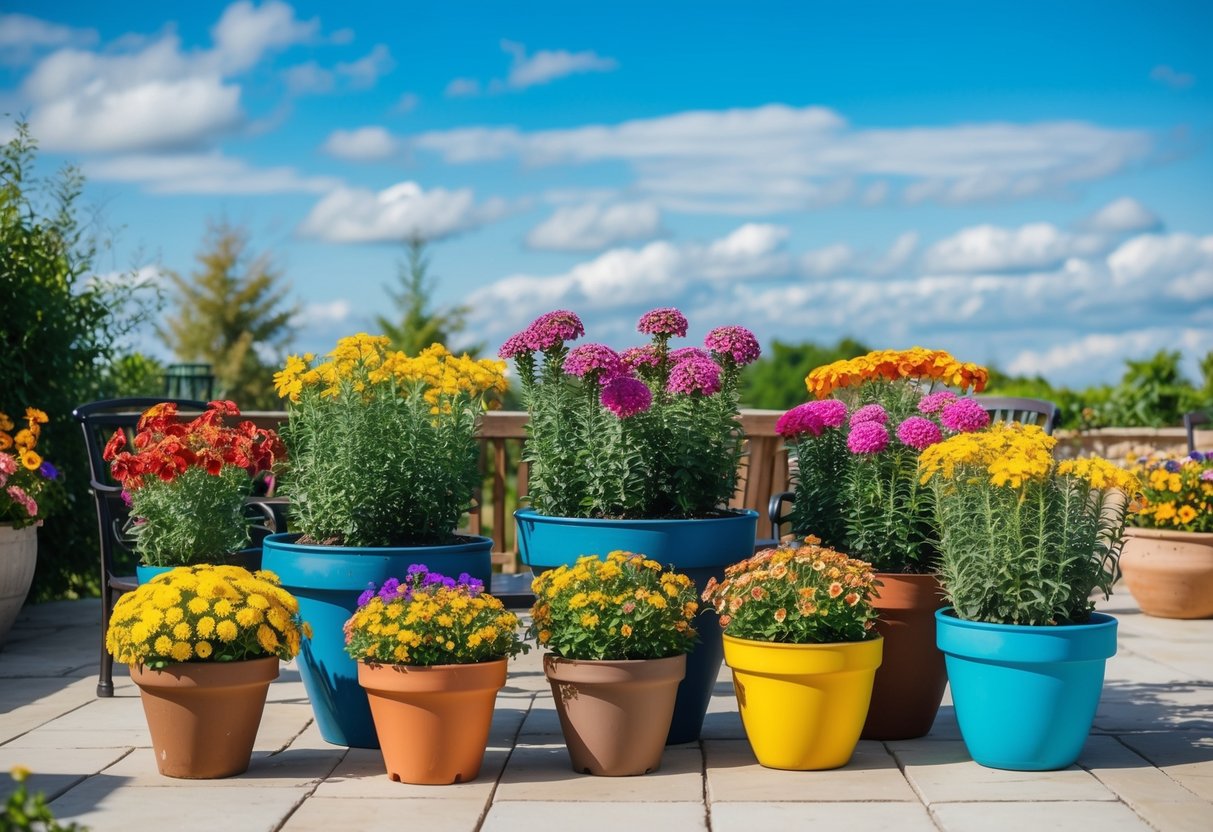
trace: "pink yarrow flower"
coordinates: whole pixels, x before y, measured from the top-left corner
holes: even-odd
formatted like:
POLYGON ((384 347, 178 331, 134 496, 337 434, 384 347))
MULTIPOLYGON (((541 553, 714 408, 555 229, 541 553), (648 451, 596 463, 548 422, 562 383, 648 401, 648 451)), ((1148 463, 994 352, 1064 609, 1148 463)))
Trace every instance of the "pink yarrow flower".
POLYGON ((854 454, 873 454, 881 452, 889 445, 889 433, 884 424, 874 421, 863 421, 858 423, 853 422, 847 441, 848 449, 854 454))
POLYGON ((628 348, 621 355, 622 362, 627 366, 635 370, 655 368, 660 364, 660 359, 655 348, 651 345, 628 348))
POLYGON ((990 423, 990 416, 974 399, 960 398, 945 405, 940 414, 940 419, 944 427, 955 432, 973 432, 987 427, 990 423))
POLYGON ((641 317, 638 324, 638 331, 643 334, 669 336, 685 337, 688 327, 688 322, 686 318, 677 308, 671 307, 652 309, 641 317))
POLYGON ((510 359, 534 352, 528 343, 529 330, 524 330, 523 332, 517 333, 509 338, 503 343, 498 352, 498 357, 504 359, 510 359))
POLYGON ((797 406, 784 413, 777 421, 775 430, 777 434, 787 439, 792 439, 806 435, 819 436, 825 427, 817 409, 812 406, 818 402, 809 402, 797 406))
POLYGON ((881 405, 873 403, 864 406, 855 411, 852 415, 850 420, 852 426, 865 422, 874 422, 881 425, 887 423, 888 415, 884 408, 881 405))
POLYGON ((721 390, 720 367, 710 359, 695 357, 690 357, 675 364, 671 371, 667 386, 668 392, 676 394, 688 394, 699 393, 703 395, 711 395, 721 390))
POLYGON ((600 403, 622 420, 648 410, 652 402, 652 393, 648 386, 641 381, 630 376, 618 375, 606 382, 600 395, 600 403))
POLYGON ((711 330, 705 338, 704 344, 707 349, 720 356, 726 356, 739 366, 745 366, 757 360, 761 353, 760 345, 753 333, 745 327, 737 326, 723 326, 711 330))
POLYGON ((527 346, 532 350, 548 350, 584 335, 584 325, 576 314, 567 310, 558 310, 544 314, 537 319, 524 331, 527 346))
POLYGON ((14 457, 7 454, 0 453, 0 474, 9 475, 14 474, 18 469, 17 463, 14 457))
POLYGON ((696 358, 709 360, 713 360, 709 354, 702 349, 695 347, 684 347, 670 351, 669 356, 670 360, 675 363, 692 358, 696 358))
POLYGON ((15 485, 11 485, 5 490, 13 501, 23 506, 29 516, 36 516, 38 509, 36 502, 21 488, 15 485))
POLYGON ((921 450, 942 441, 942 431, 936 423, 922 416, 911 416, 906 419, 897 427, 896 434, 898 439, 905 445, 921 450))
POLYGON ((821 420, 824 426, 830 428, 837 428, 845 423, 847 416, 847 408, 844 402, 836 399, 824 399, 810 402, 808 404, 821 420))
POLYGON ((957 395, 954 392, 946 390, 942 390, 923 397, 918 403, 917 408, 921 413, 928 414, 937 412, 949 403, 957 399, 957 395))
POLYGON ((599 379, 609 379, 624 372, 625 367, 619 355, 609 347, 598 343, 578 345, 570 351, 563 365, 564 372, 569 375, 599 379))

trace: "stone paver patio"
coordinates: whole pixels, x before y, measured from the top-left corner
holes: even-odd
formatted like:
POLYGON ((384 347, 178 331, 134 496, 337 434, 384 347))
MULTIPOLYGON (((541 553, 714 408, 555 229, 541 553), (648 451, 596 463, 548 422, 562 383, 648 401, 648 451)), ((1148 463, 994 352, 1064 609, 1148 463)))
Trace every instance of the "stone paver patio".
MULTIPOLYGON (((830 772, 781 772, 758 767, 745 740, 726 669, 722 672, 701 744, 670 747, 659 772, 643 777, 615 779, 577 775, 570 769, 536 650, 516 661, 500 696, 485 765, 476 782, 446 787, 415 787, 388 781, 378 752, 331 747, 318 736, 298 673, 289 664, 271 690, 252 765, 246 775, 216 782, 163 779, 156 770, 137 692, 121 670, 114 699, 95 699, 98 601, 62 602, 25 608, 0 657, 0 773, 20 763, 35 772, 29 784, 47 794, 58 817, 85 823, 97 832, 135 827, 191 830, 319 830, 405 828, 442 832, 573 829, 583 832, 714 830, 720 832, 822 828, 854 830, 983 830, 1067 830, 1197 832, 1213 831, 1213 620, 1182 622, 1144 617, 1124 590, 1101 608, 1120 619, 1120 652, 1112 661, 1095 728, 1078 765, 1062 772, 1020 773, 984 769, 968 759, 947 703, 928 738, 903 742, 862 742, 848 767, 830 772)), ((0 775, 0 801, 13 784, 0 775)))

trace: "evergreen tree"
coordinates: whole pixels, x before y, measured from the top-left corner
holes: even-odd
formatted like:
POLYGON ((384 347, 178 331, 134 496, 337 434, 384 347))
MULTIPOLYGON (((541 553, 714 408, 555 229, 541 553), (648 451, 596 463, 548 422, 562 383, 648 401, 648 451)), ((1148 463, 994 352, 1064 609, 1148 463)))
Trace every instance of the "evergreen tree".
MULTIPOLYGON (((461 305, 436 309, 431 308, 435 284, 429 273, 429 258, 426 252, 426 241, 417 235, 406 241, 406 260, 398 266, 398 290, 385 287, 399 315, 395 318, 376 316, 376 324, 380 332, 389 338, 393 347, 413 356, 436 341, 452 349, 450 340, 465 330, 468 307, 461 305)), ((461 348, 473 356, 485 350, 483 343, 461 348)))
POLYGON ((234 400, 242 409, 266 409, 278 406, 271 379, 292 332, 290 322, 299 307, 286 304, 288 291, 267 255, 255 255, 250 252, 247 232, 224 221, 211 224, 202 248, 196 258, 200 267, 187 278, 175 272, 167 273, 176 292, 177 315, 168 319, 160 334, 181 362, 209 363, 216 378, 216 397, 234 400))

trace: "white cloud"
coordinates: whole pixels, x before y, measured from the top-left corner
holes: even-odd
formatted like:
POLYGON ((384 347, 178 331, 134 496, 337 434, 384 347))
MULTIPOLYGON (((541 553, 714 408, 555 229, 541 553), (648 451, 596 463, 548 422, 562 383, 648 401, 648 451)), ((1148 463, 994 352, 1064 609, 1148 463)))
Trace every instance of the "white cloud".
POLYGON ((649 239, 661 233, 661 213, 653 203, 590 204, 559 206, 552 215, 529 232, 526 239, 527 245, 536 249, 573 251, 595 251, 624 242, 649 239))
POLYGON ((310 303, 303 307, 300 311, 292 320, 291 325, 297 328, 320 327, 343 323, 350 318, 352 306, 349 300, 342 298, 329 301, 310 303))
POLYGON ((266 53, 280 50, 295 43, 305 43, 315 40, 319 33, 320 25, 318 20, 302 21, 296 19, 294 9, 280 0, 268 0, 258 7, 247 0, 239 0, 227 7, 211 31, 214 44, 214 51, 203 56, 203 60, 214 65, 226 74, 243 72, 255 66, 266 53))
POLYGON ((327 69, 312 61, 290 67, 282 72, 283 79, 292 94, 326 94, 336 90, 342 80, 346 88, 356 90, 366 89, 374 86, 378 79, 395 68, 395 62, 387 46, 379 43, 367 55, 355 61, 338 63, 333 69, 327 69))
POLYGON ((282 75, 289 92, 296 95, 307 94, 323 94, 333 91, 337 85, 333 72, 322 67, 316 61, 310 61, 303 64, 292 66, 283 71, 282 75))
POLYGON ((325 152, 336 157, 356 161, 376 161, 386 159, 398 154, 401 149, 399 142, 384 128, 379 126, 369 126, 352 130, 337 130, 330 134, 322 147, 325 152))
POLYGON ((1007 368, 1010 373, 1022 375, 1038 375, 1054 379, 1081 372, 1097 378, 1112 380, 1122 374, 1125 359, 1139 359, 1165 349, 1170 350, 1178 349, 1188 357, 1201 356, 1213 349, 1213 331, 1206 328, 1147 327, 1133 330, 1110 333, 1094 333, 1064 341, 1044 350, 1026 349, 1016 355, 1007 368))
POLYGON ((1148 283, 1160 289, 1163 294, 1191 302, 1213 300, 1213 235, 1198 237, 1184 233, 1142 235, 1126 241, 1106 258, 1115 286, 1148 283))
POLYGON ((931 246, 924 254, 924 267, 931 271, 949 273, 1007 272, 1049 269, 1056 267, 1072 256, 1094 254, 1106 249, 1106 241, 1099 236, 1070 234, 1049 223, 1031 223, 1016 229, 1007 229, 989 225, 967 228, 931 246))
POLYGON ((1158 65, 1153 68, 1150 74, 1151 79, 1173 88, 1180 89, 1191 87, 1195 82, 1194 76, 1190 73, 1180 72, 1167 65, 1158 65))
POLYGON ((635 189, 667 208, 735 213, 768 213, 817 207, 855 197, 884 198, 867 180, 890 182, 905 201, 933 200, 958 203, 980 200, 1018 198, 1061 190, 1072 184, 1106 177, 1146 158, 1153 144, 1149 133, 1072 121, 1029 124, 997 123, 887 129, 854 129, 833 109, 773 104, 751 109, 682 112, 667 116, 559 130, 525 132, 513 127, 474 127, 423 133, 412 139, 416 148, 437 153, 450 163, 484 162, 514 157, 529 165, 573 165, 617 160, 630 166, 636 178, 635 189))
POLYGON ((833 275, 840 273, 853 264, 856 256, 854 250, 848 245, 844 243, 838 243, 804 253, 800 258, 800 264, 801 272, 809 276, 818 277, 833 275))
POLYGON ((283 193, 325 193, 340 185, 339 180, 324 176, 307 177, 290 167, 254 168, 241 160, 225 156, 218 152, 187 154, 124 155, 87 162, 83 167, 89 178, 101 181, 135 182, 144 184, 148 192, 168 194, 220 194, 261 195, 283 193))
POLYGON ((337 74, 346 78, 353 89, 365 89, 373 86, 379 78, 390 72, 396 65, 387 46, 382 43, 374 47, 371 52, 362 58, 352 62, 337 64, 336 69, 337 74))
POLYGON ((420 104, 420 97, 415 93, 411 92, 407 92, 401 95, 392 109, 392 113, 403 114, 408 114, 415 110, 420 104))
POLYGON ((0 63, 17 66, 27 64, 41 50, 73 46, 90 46, 98 41, 98 33, 92 29, 83 29, 55 23, 23 14, 0 14, 0 63))
POLYGON ((444 91, 445 96, 453 98, 477 96, 480 92, 480 83, 477 79, 461 77, 454 79, 448 83, 444 91))
POLYGON ((1093 231, 1117 235, 1156 230, 1162 225, 1160 219, 1139 202, 1131 197, 1122 197, 1104 206, 1080 224, 1084 228, 1093 231))
POLYGON ((612 58, 605 58, 592 51, 571 52, 564 50, 540 50, 528 56, 524 44, 503 39, 501 48, 512 56, 512 62, 508 76, 504 82, 495 82, 494 87, 521 90, 532 86, 546 84, 558 79, 575 74, 613 71, 618 68, 618 62, 612 58))
POLYGON ((497 219, 506 212, 507 206, 499 199, 477 204, 470 189, 449 190, 436 188, 427 191, 415 182, 407 181, 378 192, 361 188, 339 187, 324 196, 311 210, 298 229, 301 236, 337 243, 362 243, 399 242, 417 234, 428 239, 437 239, 474 228, 497 219))
POLYGON ((885 255, 872 265, 869 270, 874 275, 885 275, 897 272, 904 268, 910 261, 917 249, 919 241, 919 236, 917 232, 910 231, 899 235, 885 255))

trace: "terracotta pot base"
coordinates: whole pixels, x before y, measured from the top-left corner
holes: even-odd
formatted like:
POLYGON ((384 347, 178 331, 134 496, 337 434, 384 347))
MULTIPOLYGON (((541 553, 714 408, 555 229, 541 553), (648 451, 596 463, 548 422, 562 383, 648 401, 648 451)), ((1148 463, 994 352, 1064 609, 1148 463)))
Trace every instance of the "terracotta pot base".
POLYGON ((1213 533, 1199 533, 1130 527, 1125 530, 1126 540, 1120 559, 1120 565, 1125 582, 1144 613, 1158 617, 1180 619, 1196 619, 1213 617, 1213 533))

